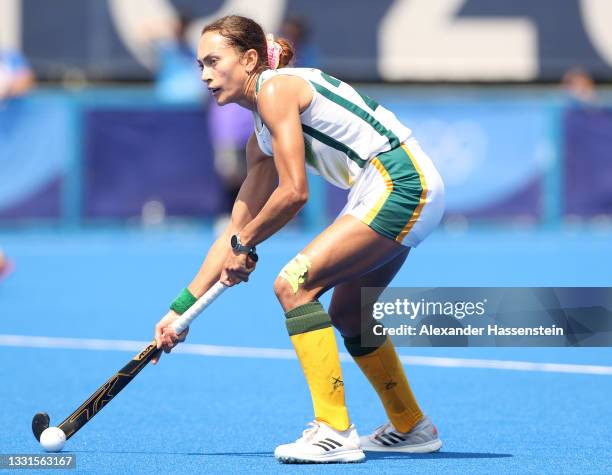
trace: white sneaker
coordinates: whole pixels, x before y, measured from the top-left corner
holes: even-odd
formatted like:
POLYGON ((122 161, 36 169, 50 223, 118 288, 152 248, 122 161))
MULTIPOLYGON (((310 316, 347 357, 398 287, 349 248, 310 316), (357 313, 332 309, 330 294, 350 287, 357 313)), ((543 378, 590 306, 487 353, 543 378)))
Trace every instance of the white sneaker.
POLYGON ((361 448, 358 434, 353 424, 346 431, 338 431, 321 421, 315 421, 308 423, 309 427, 303 431, 302 437, 293 443, 281 445, 276 448, 274 454, 277 460, 283 463, 338 463, 361 462, 366 458, 361 448))
POLYGON ((377 428, 372 434, 360 438, 361 445, 364 451, 394 452, 417 453, 428 453, 437 451, 441 448, 442 443, 438 436, 438 432, 436 428, 428 417, 424 416, 418 424, 409 433, 403 433, 395 429, 391 422, 389 422, 377 428))

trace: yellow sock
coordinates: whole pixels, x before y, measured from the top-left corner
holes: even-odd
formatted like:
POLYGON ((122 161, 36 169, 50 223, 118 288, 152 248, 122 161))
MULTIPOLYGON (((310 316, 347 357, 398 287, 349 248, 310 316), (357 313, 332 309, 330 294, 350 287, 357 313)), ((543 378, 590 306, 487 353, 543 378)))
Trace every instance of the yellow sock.
POLYGON ((337 345, 330 319, 319 302, 311 302, 287 312, 287 326, 290 337, 304 372, 310 391, 314 408, 315 418, 328 424, 337 430, 344 431, 350 426, 348 411, 345 404, 344 386, 337 345))
POLYGON ((348 340, 353 340, 353 346, 356 339, 345 339, 347 348, 362 371, 368 379, 378 394, 389 418, 396 429, 402 432, 408 432, 422 419, 423 414, 415 398, 409 385, 402 365, 398 357, 393 344, 387 336, 381 346, 366 354, 367 348, 356 352, 348 340))

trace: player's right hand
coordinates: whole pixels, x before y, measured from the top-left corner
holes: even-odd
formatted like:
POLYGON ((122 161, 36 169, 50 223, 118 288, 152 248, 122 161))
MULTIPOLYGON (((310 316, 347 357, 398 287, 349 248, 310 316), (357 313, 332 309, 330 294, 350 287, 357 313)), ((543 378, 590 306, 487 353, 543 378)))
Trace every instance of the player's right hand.
MULTIPOLYGON (((157 348, 162 350, 166 353, 170 353, 173 348, 179 343, 184 341, 189 331, 189 327, 181 333, 178 336, 171 325, 179 316, 175 311, 171 310, 155 325, 155 339, 157 346, 157 348)), ((151 360, 153 364, 157 364, 163 352, 160 352, 151 360)))

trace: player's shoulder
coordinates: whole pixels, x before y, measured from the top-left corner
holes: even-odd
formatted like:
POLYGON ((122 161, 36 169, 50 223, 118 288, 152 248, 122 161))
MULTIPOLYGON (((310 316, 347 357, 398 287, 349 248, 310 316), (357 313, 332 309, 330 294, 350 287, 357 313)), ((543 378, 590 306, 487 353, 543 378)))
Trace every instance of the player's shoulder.
POLYGON ((321 71, 313 68, 301 68, 285 67, 274 70, 267 69, 261 73, 257 81, 256 92, 259 93, 264 86, 272 84, 299 84, 313 79, 317 74, 321 75, 321 71))
POLYGON ((267 70, 263 72, 258 80, 258 86, 257 90, 258 100, 262 100, 272 99, 277 100, 292 96, 298 95, 306 89, 309 88, 307 75, 309 70, 308 68, 283 68, 278 70, 267 70))

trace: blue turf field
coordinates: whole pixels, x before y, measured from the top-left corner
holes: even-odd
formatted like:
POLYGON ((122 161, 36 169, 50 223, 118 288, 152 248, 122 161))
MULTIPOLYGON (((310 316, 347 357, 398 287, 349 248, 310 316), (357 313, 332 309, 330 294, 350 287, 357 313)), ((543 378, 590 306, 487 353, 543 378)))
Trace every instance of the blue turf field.
MULTIPOLYGON (((284 358, 205 356, 198 354, 174 354, 163 358, 159 367, 147 367, 115 400, 68 442, 65 451, 76 454, 79 473, 140 473, 163 472, 190 473, 340 473, 612 473, 612 375, 605 375, 412 365, 406 371, 423 408, 436 422, 444 442, 442 453, 418 456, 370 456, 365 464, 346 466, 281 466, 271 456, 275 445, 296 439, 312 415, 310 401, 297 360, 284 358)), ((207 231, 194 229, 170 232, 102 231, 74 234, 43 232, 0 233, 0 243, 17 262, 16 272, 0 284, 0 334, 86 339, 147 341, 152 337, 153 326, 169 303, 196 270, 212 238, 207 231)), ((509 231, 483 232, 458 235, 436 234, 412 253, 394 284, 398 286, 575 286, 611 285, 611 234, 509 231)), ((36 348, 0 345, 0 453, 36 453, 40 450, 29 429, 33 413, 46 410, 57 424, 129 359, 135 351, 36 348)), ((270 289, 275 274, 308 240, 302 235, 283 234, 260 247, 261 262, 250 283, 228 291, 193 326, 188 343, 243 347, 290 349, 282 314, 270 289)), ((612 349, 405 349, 400 354, 608 366, 612 368, 612 349)), ((354 364, 343 365, 349 407, 353 420, 364 434, 385 420, 381 405, 354 364)))

